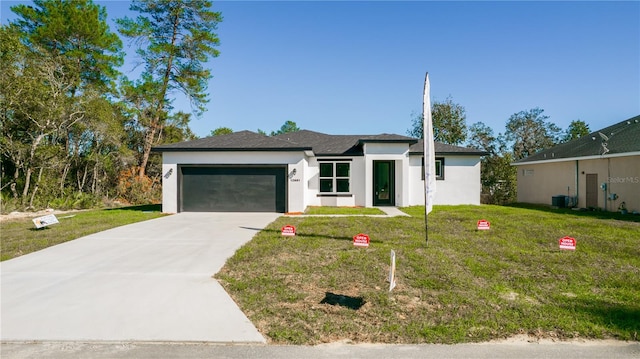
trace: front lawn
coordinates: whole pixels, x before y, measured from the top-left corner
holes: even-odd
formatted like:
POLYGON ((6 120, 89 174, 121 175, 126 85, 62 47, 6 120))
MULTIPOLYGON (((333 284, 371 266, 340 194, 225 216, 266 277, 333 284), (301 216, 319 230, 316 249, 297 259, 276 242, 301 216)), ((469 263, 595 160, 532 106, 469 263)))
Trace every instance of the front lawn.
POLYGON ((319 206, 310 206, 305 210, 304 214, 309 215, 384 215, 385 213, 381 210, 377 208, 363 207, 341 207, 319 206))
POLYGON ((347 339, 356 342, 406 343, 453 343, 482 341, 525 333, 541 337, 560 338, 609 338, 639 340, 640 324, 640 223, 604 218, 566 211, 544 211, 539 209, 492 206, 437 206, 429 216, 429 243, 425 245, 423 207, 405 208, 413 217, 376 218, 366 217, 282 217, 270 225, 236 253, 216 276, 249 318, 272 343, 313 344, 347 339), (396 287, 389 293, 388 275, 391 249, 397 254, 396 287), (558 238, 573 236, 577 241, 577 250, 571 251, 558 249, 558 238), (352 237, 359 233, 367 233, 372 241, 368 248, 353 247, 352 237), (286 223, 297 227, 297 237, 283 237, 280 230, 286 223), (476 221, 486 218, 491 224, 490 231, 476 231, 476 221))
POLYGON ((58 244, 112 228, 162 216, 160 205, 147 205, 110 209, 83 211, 57 215, 59 223, 36 230, 31 218, 13 219, 0 223, 1 261, 6 260, 46 248, 58 244))

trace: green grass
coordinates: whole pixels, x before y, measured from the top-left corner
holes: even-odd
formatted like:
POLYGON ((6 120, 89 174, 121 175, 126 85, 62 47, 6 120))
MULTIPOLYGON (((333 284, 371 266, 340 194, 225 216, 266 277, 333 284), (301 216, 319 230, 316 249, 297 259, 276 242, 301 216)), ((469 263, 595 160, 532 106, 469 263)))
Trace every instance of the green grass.
POLYGON ((311 206, 306 209, 304 214, 311 215, 384 215, 385 213, 381 210, 377 208, 355 207, 331 207, 323 206, 321 207, 311 206))
POLYGON ((283 217, 271 224, 237 252, 216 276, 255 325, 272 343, 313 344, 345 339, 357 342, 409 343, 449 343, 476 342, 522 334, 556 338, 612 338, 637 341, 640 324, 640 225, 631 215, 620 219, 598 218, 603 214, 568 211, 554 211, 540 207, 527 208, 490 206, 437 206, 429 216, 429 243, 425 244, 423 206, 403 209, 413 217, 378 218, 364 217, 283 217), (389 254, 392 249, 397 253, 397 287, 389 294, 388 287, 389 254), (567 235, 577 239, 577 251, 558 250, 558 239, 567 235), (359 248, 352 246, 352 236, 362 232, 371 236, 371 247, 359 248), (287 224, 296 225, 297 237, 280 236, 280 228, 287 224), (491 221, 491 231, 476 231, 476 222, 480 219, 491 221), (343 298, 334 305, 326 303, 325 297, 343 298), (361 307, 348 304, 365 302, 361 307))
POLYGON ((148 205, 111 209, 83 211, 57 215, 56 216, 60 222, 40 229, 36 229, 31 218, 26 218, 10 220, 0 223, 0 238, 1 252, 0 259, 3 261, 36 251, 77 238, 112 228, 163 216, 160 210, 160 205, 148 205))

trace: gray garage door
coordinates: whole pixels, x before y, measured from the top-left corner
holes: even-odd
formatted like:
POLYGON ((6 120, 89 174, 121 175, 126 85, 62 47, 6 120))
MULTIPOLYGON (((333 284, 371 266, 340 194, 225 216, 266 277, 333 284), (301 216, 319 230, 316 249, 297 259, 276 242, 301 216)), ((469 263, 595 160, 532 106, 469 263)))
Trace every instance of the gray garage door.
POLYGON ((232 166, 220 167, 186 167, 181 167, 181 184, 180 211, 191 212, 285 212, 286 187, 286 167, 236 167, 232 166))

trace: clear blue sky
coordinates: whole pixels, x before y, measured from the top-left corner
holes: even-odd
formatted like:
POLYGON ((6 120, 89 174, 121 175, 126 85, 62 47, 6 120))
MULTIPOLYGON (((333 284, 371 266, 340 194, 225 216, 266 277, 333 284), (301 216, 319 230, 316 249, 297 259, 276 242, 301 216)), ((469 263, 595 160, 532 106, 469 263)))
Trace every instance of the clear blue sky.
MULTIPOLYGON (((640 2, 435 2, 427 1, 395 2, 219 1, 214 3, 214 10, 222 12, 225 21, 219 24, 220 56, 208 62, 214 76, 209 83, 210 101, 207 112, 200 118, 191 120, 191 129, 201 137, 218 127, 229 127, 235 130, 276 130, 287 120, 295 121, 300 128, 335 134, 405 133, 410 126, 412 114, 421 113, 424 72, 430 73, 432 101, 444 101, 448 96, 466 108, 468 125, 481 121, 500 133, 511 114, 540 106, 552 122, 565 129, 572 120, 582 120, 595 130, 640 114, 640 2)), ((128 1, 95 1, 106 7, 110 19, 125 16, 128 1)), ((10 15, 7 7, 17 3, 2 0, 2 22, 10 15)))

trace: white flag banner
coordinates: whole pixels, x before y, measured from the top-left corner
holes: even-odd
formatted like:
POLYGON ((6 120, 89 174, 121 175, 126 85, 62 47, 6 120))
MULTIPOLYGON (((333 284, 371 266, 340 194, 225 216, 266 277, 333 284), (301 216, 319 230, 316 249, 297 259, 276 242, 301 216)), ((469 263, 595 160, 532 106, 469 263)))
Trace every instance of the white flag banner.
POLYGON ((432 211, 435 192, 436 192, 436 178, 435 157, 434 138, 431 109, 430 96, 430 85, 428 71, 425 77, 423 100, 423 122, 424 162, 425 194, 425 216, 432 211))

